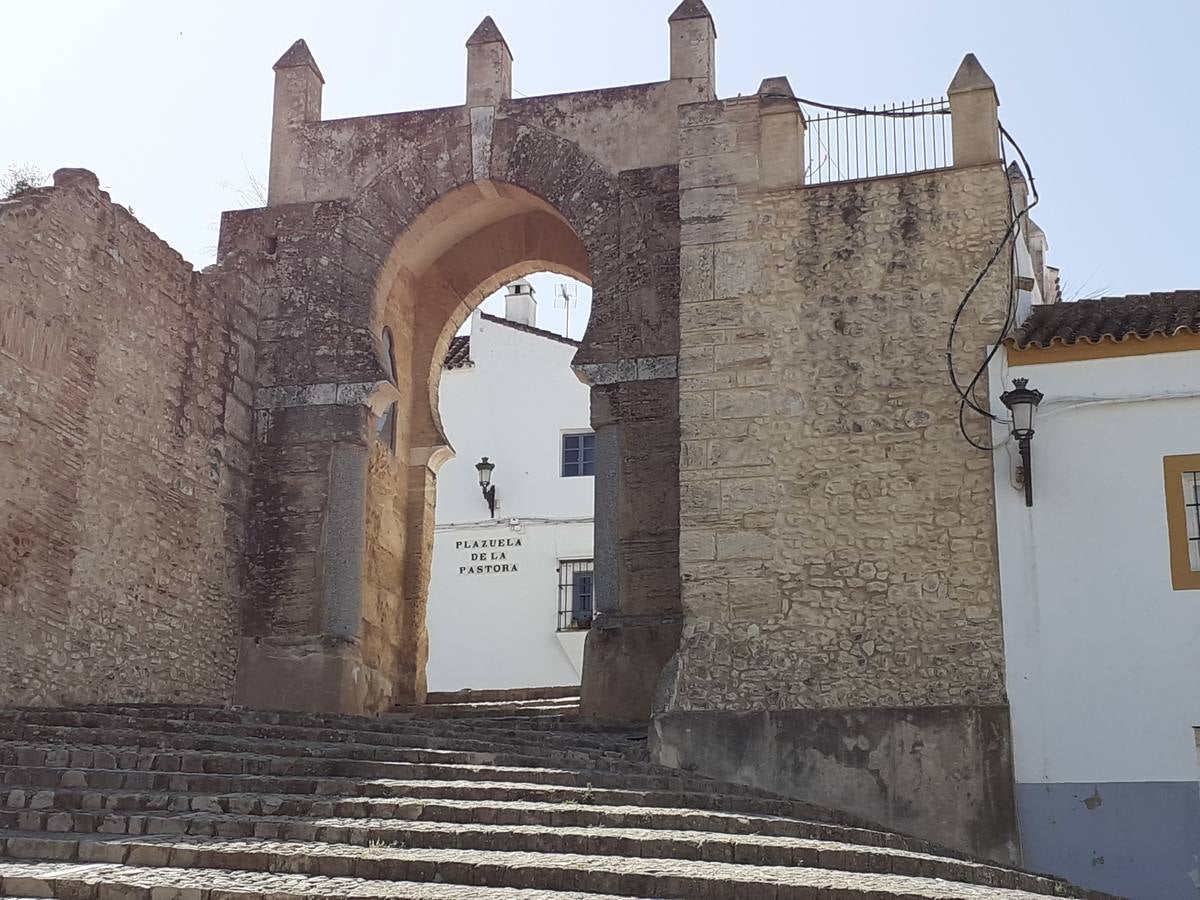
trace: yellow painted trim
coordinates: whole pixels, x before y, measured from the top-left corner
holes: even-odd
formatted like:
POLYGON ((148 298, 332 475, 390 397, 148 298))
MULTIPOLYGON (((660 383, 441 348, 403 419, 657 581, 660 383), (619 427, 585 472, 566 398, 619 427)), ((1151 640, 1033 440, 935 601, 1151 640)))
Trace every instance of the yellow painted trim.
POLYGON ((1181 481, 1184 472, 1200 471, 1200 453, 1168 456, 1163 457, 1164 481, 1173 590, 1200 590, 1200 571, 1192 571, 1188 548, 1185 498, 1181 481))
POLYGON ((1193 350, 1200 350, 1200 332, 1180 331, 1173 335, 1157 334, 1144 338, 1131 335, 1119 341, 1106 337, 1096 342, 1081 340, 1071 344, 1056 341, 1047 347, 1032 346, 1020 349, 1008 344, 1008 367, 1134 356, 1193 350))

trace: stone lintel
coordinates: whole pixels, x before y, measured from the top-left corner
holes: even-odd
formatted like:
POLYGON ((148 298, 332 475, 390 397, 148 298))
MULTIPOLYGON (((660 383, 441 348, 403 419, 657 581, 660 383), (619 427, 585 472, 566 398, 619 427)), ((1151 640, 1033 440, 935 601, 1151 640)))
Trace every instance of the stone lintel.
POLYGON ((677 377, 678 369, 678 358, 674 355, 632 358, 609 363, 583 363, 572 366, 582 380, 591 385, 604 385, 625 382, 660 379, 673 379, 677 377))
POLYGON ((400 400, 398 389, 388 381, 377 382, 329 383, 302 385, 290 385, 259 388, 254 394, 254 407, 259 410, 306 406, 365 404, 380 412, 390 403, 400 400))

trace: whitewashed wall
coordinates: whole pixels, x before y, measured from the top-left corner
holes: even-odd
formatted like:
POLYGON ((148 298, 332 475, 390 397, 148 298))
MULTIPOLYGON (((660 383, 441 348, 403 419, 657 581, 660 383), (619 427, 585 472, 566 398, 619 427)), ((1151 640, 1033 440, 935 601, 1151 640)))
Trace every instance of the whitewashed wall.
POLYGON ((574 346, 487 320, 477 313, 471 321, 471 367, 444 371, 439 402, 444 429, 457 455, 443 466, 438 477, 435 539, 428 616, 429 641, 428 688, 433 691, 567 685, 580 682, 584 632, 557 633, 558 585, 557 563, 559 559, 592 557, 593 477, 560 477, 562 433, 589 430, 589 391, 570 370, 574 346), (474 467, 483 455, 493 461, 497 500, 496 519, 490 519, 474 467), (518 566, 518 571, 472 574, 463 570, 477 564, 518 566), (486 548, 464 546, 474 541, 505 540, 508 545, 486 548), (488 552, 487 559, 471 559, 471 553, 488 552))
POLYGON ((1200 725, 1200 591, 1172 590, 1162 462, 1164 456, 1200 452, 1200 351, 1015 367, 1007 373, 1002 353, 993 366, 991 394, 995 398, 1019 376, 1044 393, 1032 442, 1034 506, 1026 509, 1022 492, 1011 486, 1017 451, 1012 441, 994 454, 1007 681, 1013 724, 1018 806, 1027 866, 1061 873, 1081 883, 1132 897, 1194 897, 1200 883, 1200 772, 1194 726, 1200 725))

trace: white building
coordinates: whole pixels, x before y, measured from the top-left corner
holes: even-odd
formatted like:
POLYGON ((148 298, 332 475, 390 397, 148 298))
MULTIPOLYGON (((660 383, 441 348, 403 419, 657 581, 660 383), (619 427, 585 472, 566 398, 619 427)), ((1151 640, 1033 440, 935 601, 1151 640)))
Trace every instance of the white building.
POLYGON ((592 611, 593 486, 594 438, 589 425, 589 389, 577 379, 570 366, 577 343, 536 327, 536 300, 532 287, 523 279, 509 286, 504 319, 475 311, 469 335, 454 337, 441 379, 439 404, 444 430, 457 455, 439 470, 433 562, 428 609, 429 657, 427 676, 430 691, 560 686, 580 683, 584 639, 592 611), (493 466, 494 517, 480 485, 477 466, 485 456, 493 466))
MULTIPOLYGON (((1079 884, 1134 898, 1195 898, 1200 887, 1200 538, 1200 292, 1177 293, 1035 306, 1013 343, 992 363, 991 396, 995 398, 1018 376, 1043 393, 1031 439, 1032 506, 1026 506, 1016 443, 1009 438, 994 454, 996 503, 1008 690, 1013 728, 1018 811, 1026 867, 1060 874, 1079 884)), ((996 427, 996 440, 1008 437, 1008 426, 996 427)))

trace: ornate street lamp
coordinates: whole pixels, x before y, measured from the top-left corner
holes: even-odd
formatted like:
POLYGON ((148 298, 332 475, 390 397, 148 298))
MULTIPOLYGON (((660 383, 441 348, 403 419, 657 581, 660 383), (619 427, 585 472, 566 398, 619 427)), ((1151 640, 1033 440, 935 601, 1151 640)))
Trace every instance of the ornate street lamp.
POLYGON ((1026 507, 1031 507, 1033 503, 1031 458, 1030 447, 1034 431, 1033 424, 1034 414, 1043 397, 1042 392, 1027 387, 1028 382, 1027 378, 1015 378, 1012 389, 1001 394, 1000 400, 1010 411, 1012 418, 1011 433, 1018 443, 1021 458, 1026 507))
POLYGON ((495 499, 496 491, 495 486, 491 484, 491 477, 495 466, 485 455, 475 467, 478 472, 479 484, 482 490, 483 496, 489 507, 490 514, 494 519, 495 511, 495 499))

